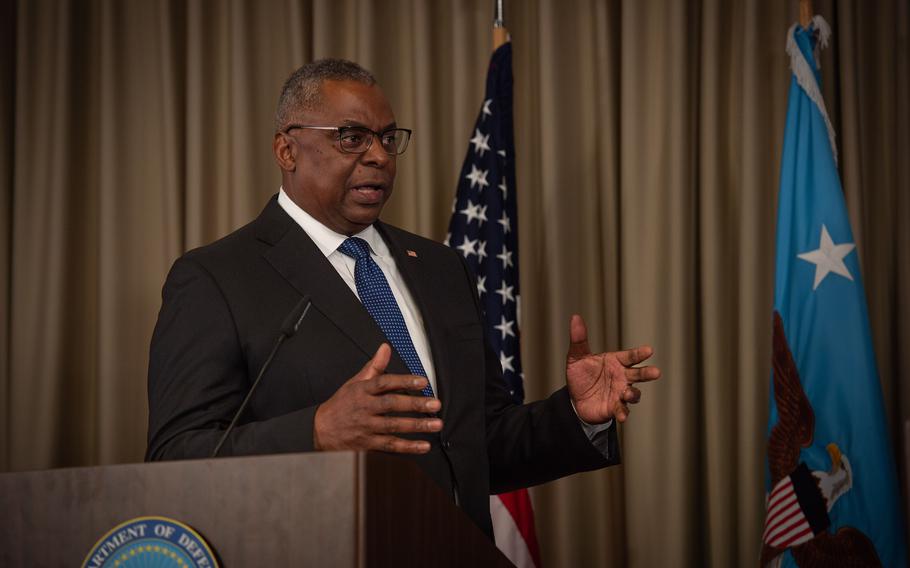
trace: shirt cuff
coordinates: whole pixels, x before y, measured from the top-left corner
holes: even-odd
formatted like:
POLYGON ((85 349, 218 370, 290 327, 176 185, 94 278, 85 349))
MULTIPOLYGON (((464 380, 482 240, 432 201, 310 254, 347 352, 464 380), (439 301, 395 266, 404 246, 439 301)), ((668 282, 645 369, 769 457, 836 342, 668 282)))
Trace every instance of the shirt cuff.
POLYGON ((611 419, 604 423, 600 424, 592 424, 588 423, 579 417, 573 402, 570 399, 570 403, 584 432, 592 444, 606 459, 610 459, 609 450, 609 437, 607 433, 615 420, 611 419))

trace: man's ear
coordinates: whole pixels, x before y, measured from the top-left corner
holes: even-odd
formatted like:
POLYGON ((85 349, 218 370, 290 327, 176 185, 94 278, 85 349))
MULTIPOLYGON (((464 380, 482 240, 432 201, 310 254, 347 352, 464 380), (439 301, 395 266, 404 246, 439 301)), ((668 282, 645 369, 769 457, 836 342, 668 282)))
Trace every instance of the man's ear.
POLYGON ((277 132, 274 137, 273 142, 273 151, 276 162, 281 169, 288 172, 292 172, 296 170, 296 145, 292 143, 289 136, 281 132, 277 132))

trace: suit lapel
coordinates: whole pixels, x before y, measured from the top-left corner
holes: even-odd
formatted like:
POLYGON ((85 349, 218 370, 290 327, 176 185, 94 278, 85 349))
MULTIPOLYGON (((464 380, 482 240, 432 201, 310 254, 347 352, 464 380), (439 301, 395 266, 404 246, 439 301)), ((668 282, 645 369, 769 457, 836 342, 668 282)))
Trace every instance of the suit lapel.
MULTIPOLYGON (((259 218, 257 237, 273 246, 262 255, 301 295, 310 295, 314 307, 335 324, 338 329, 362 350, 367 357, 372 357, 380 343, 388 341, 373 319, 335 269, 305 232, 279 206, 276 199, 272 199, 259 218)), ((388 369, 390 373, 408 373, 407 367, 394 350, 388 369)))
MULTIPOLYGON (((404 243, 401 232, 380 222, 374 223, 388 245, 399 271, 420 311, 428 338, 436 374, 437 390, 436 396, 445 402, 451 394, 452 379, 445 346, 445 331, 441 325, 440 318, 435 317, 434 305, 439 301, 433 291, 426 273, 427 268, 421 259, 421 251, 418 243, 404 243)), ((442 418, 445 419, 449 405, 443 403, 442 418)), ((426 255, 431 254, 427 250, 426 255)))

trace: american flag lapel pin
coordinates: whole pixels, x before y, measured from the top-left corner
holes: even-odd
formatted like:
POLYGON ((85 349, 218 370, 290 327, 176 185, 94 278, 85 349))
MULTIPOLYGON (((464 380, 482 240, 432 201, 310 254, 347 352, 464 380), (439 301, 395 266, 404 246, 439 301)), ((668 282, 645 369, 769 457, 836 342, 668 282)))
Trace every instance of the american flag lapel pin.
POLYGON ((408 256, 416 258, 419 256, 417 254, 414 250, 406 249, 406 252, 408 256))

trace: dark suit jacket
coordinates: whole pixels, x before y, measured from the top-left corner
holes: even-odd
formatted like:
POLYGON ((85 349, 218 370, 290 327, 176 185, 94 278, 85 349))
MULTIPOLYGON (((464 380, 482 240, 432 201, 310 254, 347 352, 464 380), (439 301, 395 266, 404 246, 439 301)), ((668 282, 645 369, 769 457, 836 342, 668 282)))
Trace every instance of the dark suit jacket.
MULTIPOLYGON (((219 241, 187 253, 174 263, 163 289, 163 303, 152 340, 148 383, 150 409, 147 460, 208 457, 275 343, 282 321, 305 293, 312 297, 312 306, 298 333, 283 344, 240 422, 223 447, 221 455, 313 451, 313 422, 316 406, 331 396, 341 384, 357 373, 385 338, 369 314, 305 232, 288 216, 273 198, 256 220, 219 241)), ((445 490, 456 496, 462 509, 491 536, 488 495, 537 484, 580 471, 595 469, 618 462, 615 427, 610 429, 610 462, 587 440, 563 388, 545 400, 521 406, 512 403, 502 378, 499 359, 487 345, 474 279, 456 250, 379 222, 378 226, 423 317, 435 365, 444 431, 430 438, 432 451, 412 458, 445 490)), ((388 373, 409 373, 399 355, 393 352, 388 373)))

